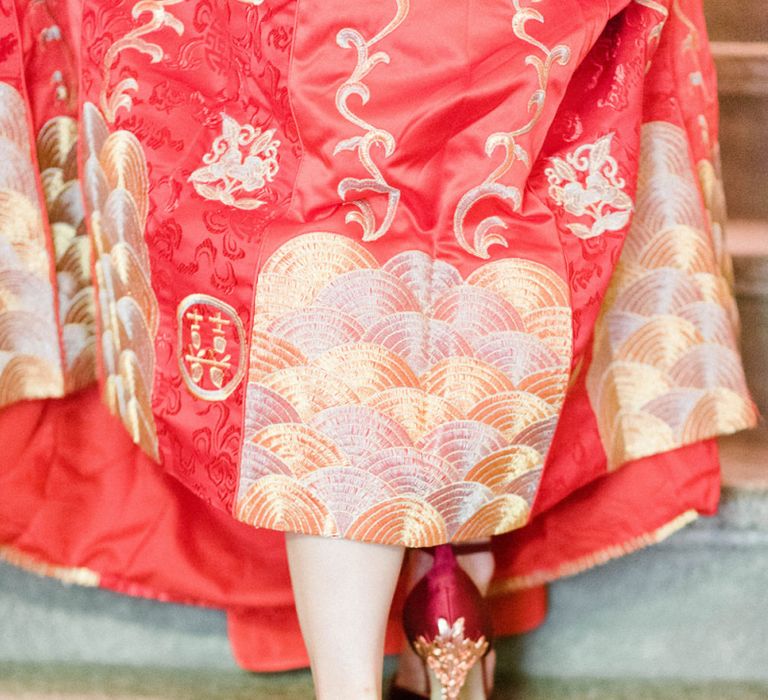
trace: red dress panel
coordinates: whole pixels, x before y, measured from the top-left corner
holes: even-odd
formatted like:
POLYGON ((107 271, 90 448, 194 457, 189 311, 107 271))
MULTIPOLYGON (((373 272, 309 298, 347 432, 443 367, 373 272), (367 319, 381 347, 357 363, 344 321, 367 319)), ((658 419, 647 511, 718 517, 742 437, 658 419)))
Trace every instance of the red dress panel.
MULTIPOLYGON (((265 0, 0 2, 0 437, 0 552, 8 561, 65 579, 133 594, 226 608, 237 661, 250 669, 271 670, 305 665, 280 530, 416 547, 492 536, 498 567, 492 590, 499 635, 532 628, 545 613, 544 583, 653 542, 717 507, 720 476, 714 437, 750 426, 756 421, 737 350, 737 319, 722 231, 724 210, 718 173, 716 89, 699 2, 500 0, 452 4, 395 0, 389 4, 265 0)), ((395 603, 388 650, 399 646, 395 603)))

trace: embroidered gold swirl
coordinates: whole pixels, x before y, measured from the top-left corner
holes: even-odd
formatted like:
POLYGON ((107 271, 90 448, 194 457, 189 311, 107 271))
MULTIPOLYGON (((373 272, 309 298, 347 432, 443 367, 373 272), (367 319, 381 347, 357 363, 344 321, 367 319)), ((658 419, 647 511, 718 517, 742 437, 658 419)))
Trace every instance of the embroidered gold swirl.
POLYGON ((554 63, 564 66, 569 62, 571 53, 568 46, 560 43, 551 49, 531 36, 526 29, 526 24, 532 20, 543 23, 545 18, 539 11, 531 7, 522 7, 519 0, 513 0, 515 11, 512 21, 513 32, 517 37, 539 50, 544 57, 533 54, 526 56, 525 63, 536 71, 537 85, 528 102, 532 115, 527 123, 513 131, 492 133, 485 142, 485 154, 490 158, 499 148, 503 149, 503 160, 480 185, 473 188, 463 195, 454 213, 454 236, 463 249, 472 254, 485 259, 490 258, 489 249, 492 245, 508 246, 505 237, 492 229, 506 229, 507 225, 500 216, 490 216, 479 222, 470 241, 465 230, 465 220, 469 212, 479 201, 489 198, 496 198, 509 201, 516 210, 521 204, 521 194, 519 188, 499 182, 510 170, 517 160, 529 165, 529 153, 516 141, 519 137, 531 131, 540 118, 545 104, 550 73, 554 63))
POLYGON ((32 154, 26 105, 21 94, 11 85, 0 82, 0 407, 24 399, 43 398, 62 395, 64 390, 63 368, 54 307, 54 295, 50 275, 52 271, 47 245, 32 154))
POLYGON ((117 111, 122 108, 130 111, 134 100, 129 93, 138 91, 138 81, 132 77, 124 78, 112 87, 110 83, 110 73, 120 53, 129 49, 148 55, 153 63, 159 62, 164 56, 163 49, 157 44, 149 42, 142 37, 168 26, 180 36, 184 30, 183 24, 164 8, 178 4, 184 0, 140 0, 133 5, 131 16, 135 20, 148 13, 150 17, 146 24, 140 25, 112 43, 105 55, 103 65, 103 74, 100 101, 101 109, 108 123, 114 123, 117 111))
POLYGON ((343 117, 363 130, 364 134, 339 141, 334 149, 334 156, 342 151, 354 151, 371 177, 363 179, 347 177, 340 182, 337 189, 342 200, 346 202, 350 192, 362 192, 367 191, 386 195, 387 205, 385 216, 378 226, 373 206, 364 197, 348 202, 358 209, 347 214, 346 221, 358 224, 363 230, 362 240, 369 241, 379 238, 391 227, 400 198, 400 191, 387 183, 372 155, 372 148, 378 147, 383 149, 385 157, 389 158, 394 152, 396 142, 390 132, 372 125, 354 113, 348 105, 348 99, 354 95, 365 105, 370 100, 370 90, 363 80, 378 63, 389 64, 390 56, 384 51, 369 52, 374 46, 398 27, 406 17, 409 9, 409 0, 396 0, 397 9, 394 17, 380 32, 367 41, 357 29, 344 28, 336 35, 339 47, 355 49, 357 56, 357 64, 352 74, 339 88, 336 94, 336 106, 343 117))

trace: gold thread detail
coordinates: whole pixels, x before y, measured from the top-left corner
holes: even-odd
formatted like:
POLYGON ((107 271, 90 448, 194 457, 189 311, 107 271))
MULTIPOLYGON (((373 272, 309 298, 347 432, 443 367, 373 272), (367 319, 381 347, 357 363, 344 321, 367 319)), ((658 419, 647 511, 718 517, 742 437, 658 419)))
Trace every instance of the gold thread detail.
POLYGON ((152 63, 157 63, 163 59, 164 55, 163 49, 158 45, 148 41, 143 37, 164 27, 172 29, 179 36, 183 35, 184 27, 181 21, 165 9, 167 7, 179 4, 184 0, 140 0, 133 5, 131 13, 133 19, 137 20, 143 15, 148 13, 150 17, 146 24, 136 27, 115 41, 106 52, 103 65, 102 89, 100 95, 100 104, 102 112, 109 123, 114 123, 117 111, 122 108, 130 111, 134 101, 129 93, 138 91, 138 82, 134 77, 123 78, 114 86, 110 87, 110 73, 121 52, 132 49, 149 56, 152 63))
POLYGON ((725 264, 728 255, 718 246, 719 226, 715 224, 722 216, 722 198, 719 194, 715 169, 700 162, 697 169, 690 160, 688 140, 682 128, 660 120, 642 126, 636 210, 595 327, 593 357, 585 379, 610 469, 616 469, 626 462, 722 434, 732 433, 755 424, 756 413, 747 388, 738 351, 738 318, 725 264))
POLYGON ((34 165, 30 148, 27 107, 22 95, 11 85, 0 81, 0 407, 24 399, 58 397, 64 393, 64 378, 55 311, 54 291, 50 277, 50 262, 34 165))
POLYGON ((13 566, 36 575, 54 578, 66 584, 73 584, 88 587, 99 587, 101 580, 101 575, 90 569, 82 567, 70 567, 52 564, 24 552, 16 547, 8 545, 0 545, 0 558, 13 566))
POLYGON ((492 133, 487 139, 485 145, 485 155, 490 158, 497 149, 502 149, 504 154, 502 162, 491 172, 482 184, 471 189, 461 197, 454 214, 453 228, 456 240, 464 250, 478 257, 486 259, 490 257, 489 248, 493 245, 508 246, 503 234, 493 229, 506 229, 507 225, 500 216, 496 215, 485 218, 478 223, 470 242, 465 231, 465 220, 471 209, 483 199, 494 198, 511 202, 513 209, 518 210, 522 203, 522 196, 518 187, 503 184, 500 180, 508 173, 517 160, 529 167, 531 158, 528 153, 517 141, 518 137, 529 133, 540 119, 546 100, 550 71, 555 63, 561 66, 567 65, 571 56, 570 47, 561 43, 551 49, 527 33, 526 24, 532 20, 544 23, 545 17, 533 7, 522 7, 519 0, 513 0, 515 11, 512 21, 512 26, 515 36, 539 50, 543 55, 543 59, 535 54, 527 55, 524 62, 536 71, 537 85, 528 102, 529 108, 533 113, 528 122, 514 131, 492 133))
POLYGON ((395 16, 380 32, 367 41, 359 31, 353 28, 343 28, 337 35, 337 44, 342 48, 353 48, 356 52, 357 64, 352 74, 338 89, 336 95, 336 106, 341 115, 348 121, 364 130, 364 134, 339 141, 333 151, 334 156, 343 151, 356 151, 360 161, 371 177, 364 179, 346 177, 338 185, 338 194, 345 203, 349 193, 367 191, 386 195, 387 201, 386 213, 378 228, 374 209, 364 197, 348 202, 358 209, 347 214, 346 222, 359 224, 363 231, 362 241, 376 240, 386 233, 393 221, 400 197, 400 191, 387 183, 379 168, 374 161, 371 152, 374 146, 383 148, 385 157, 389 158, 394 152, 396 144, 393 135, 384 129, 372 125, 353 112, 348 105, 349 98, 355 94, 365 106, 370 98, 370 90, 363 80, 378 63, 389 64, 390 55, 383 51, 370 52, 375 45, 396 29, 404 21, 409 9, 409 0, 395 0, 397 7, 395 16))
POLYGON ((51 119, 42 126, 37 138, 38 160, 56 258, 60 314, 65 355, 65 388, 68 393, 90 385, 96 379, 96 339, 94 294, 91 275, 91 244, 83 223, 84 213, 77 167, 77 151, 78 145, 77 122, 69 116, 59 116, 51 119))
POLYGON ((275 129, 264 131, 249 124, 241 125, 234 119, 222 112, 221 135, 215 138, 208 153, 203 156, 203 166, 193 171, 188 180, 198 194, 207 199, 240 209, 249 210, 255 209, 265 204, 264 200, 248 195, 264 188, 268 183, 273 181, 279 169, 278 156, 279 140, 274 139, 275 129))
POLYGON ((612 132, 592 143, 583 144, 563 158, 557 157, 550 158, 551 167, 544 169, 549 185, 549 196, 556 204, 561 206, 570 214, 583 220, 567 224, 567 228, 580 239, 588 239, 610 231, 619 231, 628 225, 633 206, 632 200, 624 191, 626 181, 618 175, 618 165, 616 159, 609 154, 614 133, 612 132), (584 222, 585 218, 592 221, 589 226, 584 222))
POLYGON ((569 378, 571 329, 568 285, 552 269, 531 260, 507 258, 486 263, 463 279, 455 266, 416 250, 404 250, 381 264, 359 242, 338 233, 310 232, 286 241, 263 264, 256 287, 245 414, 245 442, 242 454, 236 512, 256 526, 299 518, 303 528, 316 527, 348 538, 418 547, 497 534, 526 524, 569 378), (548 336, 553 327, 565 331, 557 343, 548 336), (303 503, 300 514, 289 501, 300 495, 303 503))
POLYGON ((235 309, 222 301, 206 294, 196 293, 184 298, 177 307, 177 315, 179 366, 182 379, 191 393, 198 398, 208 401, 221 401, 230 396, 243 379, 246 368, 246 340, 244 327, 235 309), (231 353, 227 350, 227 328, 234 328, 237 335, 237 364, 233 369, 231 353), (205 345, 201 331, 204 323, 211 328, 211 345, 205 345), (196 306, 208 306, 218 310, 215 315, 191 310, 196 306), (185 348, 184 331, 187 320, 192 338, 185 348), (206 389, 201 385, 206 376, 215 389, 206 389))

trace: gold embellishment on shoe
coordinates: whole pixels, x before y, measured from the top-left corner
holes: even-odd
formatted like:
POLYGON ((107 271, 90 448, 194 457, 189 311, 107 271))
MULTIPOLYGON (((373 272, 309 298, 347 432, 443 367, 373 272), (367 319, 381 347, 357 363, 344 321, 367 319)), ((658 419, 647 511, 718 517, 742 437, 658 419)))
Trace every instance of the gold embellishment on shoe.
POLYGON ((438 635, 430 642, 423 636, 418 637, 414 642, 415 651, 420 655, 441 685, 442 700, 457 700, 471 668, 488 651, 489 643, 484 635, 476 640, 466 638, 464 629, 465 621, 461 616, 451 626, 445 618, 438 618, 438 635))

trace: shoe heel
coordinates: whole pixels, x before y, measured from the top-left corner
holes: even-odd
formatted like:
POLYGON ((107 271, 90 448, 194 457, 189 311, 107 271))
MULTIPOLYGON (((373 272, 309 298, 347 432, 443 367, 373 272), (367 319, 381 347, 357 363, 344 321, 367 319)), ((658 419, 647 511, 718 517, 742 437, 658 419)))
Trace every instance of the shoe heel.
POLYGON ((429 641, 423 635, 413 641, 413 647, 425 663, 430 676, 431 700, 458 700, 470 670, 488 652, 489 642, 484 635, 476 640, 466 637, 464 633, 464 618, 459 618, 451 627, 443 617, 438 622, 439 634, 429 641))

